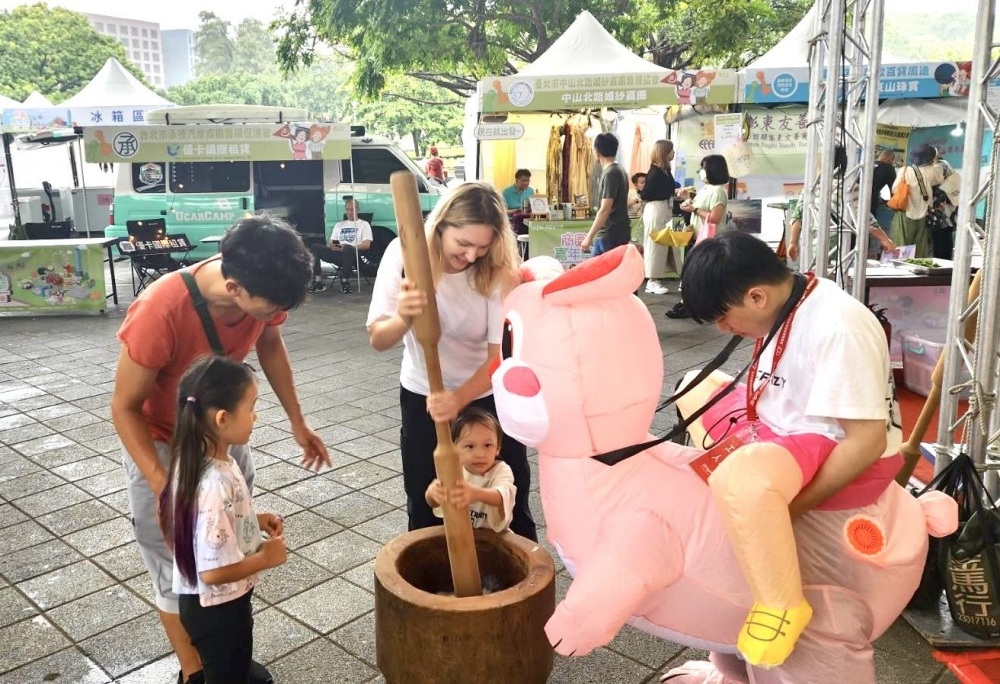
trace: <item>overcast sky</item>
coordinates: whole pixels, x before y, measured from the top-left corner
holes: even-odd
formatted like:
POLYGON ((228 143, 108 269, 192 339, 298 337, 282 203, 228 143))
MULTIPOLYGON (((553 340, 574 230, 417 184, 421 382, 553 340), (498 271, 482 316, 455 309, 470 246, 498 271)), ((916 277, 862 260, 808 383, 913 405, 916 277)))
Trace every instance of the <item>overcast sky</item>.
MULTIPOLYGON (((294 5, 294 0, 213 0, 209 3, 204 0, 148 0, 141 2, 122 0, 49 0, 49 4, 81 12, 88 12, 156 22, 164 29, 183 28, 196 29, 199 23, 198 14, 203 9, 210 9, 222 18, 237 23, 248 16, 270 22, 278 8, 284 7, 290 10, 294 5)), ((962 12, 974 15, 977 7, 977 0, 950 0, 946 2, 939 0, 885 0, 886 12, 890 20, 893 13, 928 13, 935 14, 955 12, 962 12)), ((23 0, 0 0, 0 9, 7 9, 27 3, 23 0)))

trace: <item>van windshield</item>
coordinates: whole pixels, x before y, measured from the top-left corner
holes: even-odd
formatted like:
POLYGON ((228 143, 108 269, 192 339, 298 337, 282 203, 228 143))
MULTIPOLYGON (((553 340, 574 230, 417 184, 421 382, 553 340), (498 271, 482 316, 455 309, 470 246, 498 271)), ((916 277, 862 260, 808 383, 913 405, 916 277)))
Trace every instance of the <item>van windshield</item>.
POLYGON ((409 170, 404 163, 389 149, 377 147, 371 148, 352 148, 352 160, 341 160, 341 177, 343 182, 348 183, 352 182, 362 184, 388 184, 392 172, 409 170), (352 161, 353 163, 353 177, 352 174, 352 161))
POLYGON ((225 161, 207 161, 205 162, 174 162, 169 165, 169 179, 170 191, 176 193, 224 193, 247 192, 250 187, 250 163, 246 161, 229 162, 225 161))

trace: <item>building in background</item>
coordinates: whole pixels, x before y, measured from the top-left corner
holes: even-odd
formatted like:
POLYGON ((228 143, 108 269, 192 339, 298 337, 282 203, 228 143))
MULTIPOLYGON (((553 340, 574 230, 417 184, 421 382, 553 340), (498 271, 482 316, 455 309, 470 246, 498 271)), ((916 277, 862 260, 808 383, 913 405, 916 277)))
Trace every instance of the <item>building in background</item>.
POLYGON ((165 87, 165 82, 162 37, 158 23, 148 22, 125 18, 94 14, 85 14, 93 27, 100 33, 114 38, 122 44, 129 59, 145 74, 147 81, 155 87, 161 88, 165 87))
POLYGON ((196 32, 188 29, 174 29, 161 31, 162 41, 165 82, 166 88, 181 85, 194 78, 197 59, 195 47, 196 43, 196 32))

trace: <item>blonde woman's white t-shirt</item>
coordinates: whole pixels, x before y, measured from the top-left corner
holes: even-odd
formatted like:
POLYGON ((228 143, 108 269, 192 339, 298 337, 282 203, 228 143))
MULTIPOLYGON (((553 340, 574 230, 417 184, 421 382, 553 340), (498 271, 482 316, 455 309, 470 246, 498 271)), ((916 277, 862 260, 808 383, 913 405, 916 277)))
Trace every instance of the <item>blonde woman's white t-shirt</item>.
MULTIPOLYGON (((489 344, 500 344, 502 339, 503 313, 499 286, 488 298, 476 292, 468 271, 456 274, 444 274, 436 285, 436 298, 441 328, 441 337, 438 347, 445 389, 454 390, 461 386, 487 361, 489 344)), ((397 311, 397 300, 402 278, 403 262, 401 244, 398 237, 387 247, 380 264, 374 288, 366 325, 394 316, 397 311)), ((403 337, 404 349, 399 381, 406 390, 425 396, 430 393, 423 351, 411 329, 403 337)), ((482 396, 487 396, 493 392, 487 391, 482 396)))

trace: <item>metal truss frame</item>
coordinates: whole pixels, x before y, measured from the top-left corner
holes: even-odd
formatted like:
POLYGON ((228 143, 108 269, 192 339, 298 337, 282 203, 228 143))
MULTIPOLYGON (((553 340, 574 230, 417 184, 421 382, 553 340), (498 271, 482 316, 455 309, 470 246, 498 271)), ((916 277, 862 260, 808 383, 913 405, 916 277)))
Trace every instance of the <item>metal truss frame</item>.
POLYGON ((1000 482, 997 473, 1000 462, 1000 415, 996 412, 1000 300, 1000 279, 996 270, 1000 262, 1000 240, 986 237, 1000 235, 1000 215, 993 200, 1000 195, 1000 117, 996 100, 989 91, 988 83, 1000 75, 1000 58, 994 58, 1000 45, 993 40, 996 0, 980 0, 978 6, 964 149, 951 290, 937 443, 934 447, 936 454, 936 468, 939 472, 963 448, 986 473, 986 486, 996 496, 1000 482), (967 297, 972 271, 974 251, 982 253, 980 294, 969 303, 967 297), (991 159, 985 167, 981 167, 981 149, 986 131, 992 132, 991 159), (969 408, 959 416, 958 391, 970 390, 969 408), (978 321, 973 341, 966 341, 964 333, 967 324, 972 326, 978 321), (977 222, 977 208, 985 201, 985 221, 977 222), (963 445, 955 445, 955 431, 963 429, 963 445), (961 382, 962 370, 971 372, 971 381, 961 382))
POLYGON ((863 300, 874 158, 874 144, 878 97, 867 97, 867 93, 878 93, 883 31, 884 0, 817 0, 816 24, 810 50, 810 87, 802 230, 800 234, 800 263, 822 276, 832 278, 845 288, 850 281, 853 296, 863 300), (833 175, 835 147, 840 143, 844 146, 848 160, 842 181, 835 184, 833 175))

